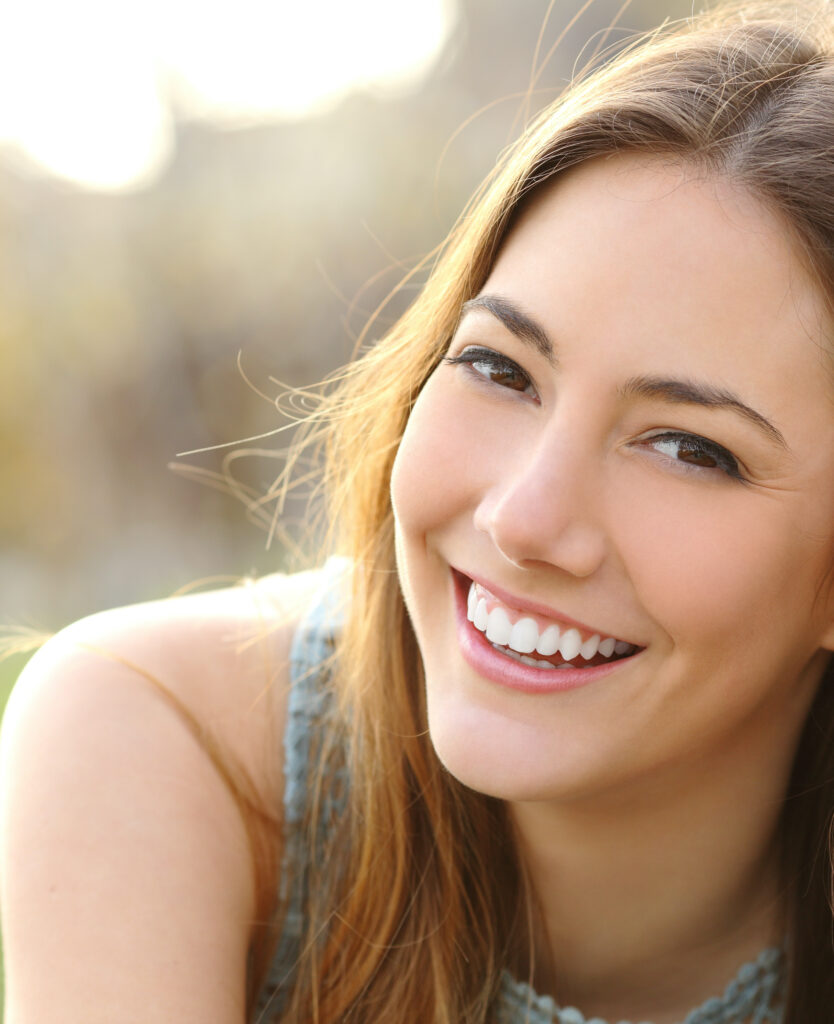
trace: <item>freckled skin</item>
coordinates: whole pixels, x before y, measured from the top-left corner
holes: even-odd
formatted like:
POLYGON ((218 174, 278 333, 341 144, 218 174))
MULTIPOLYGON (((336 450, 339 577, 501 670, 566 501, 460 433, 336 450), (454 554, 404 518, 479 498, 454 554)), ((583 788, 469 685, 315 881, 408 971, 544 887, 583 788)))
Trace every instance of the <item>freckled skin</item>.
POLYGON ((699 782, 705 763, 756 778, 757 792, 777 798, 785 784, 797 738, 834 639, 834 603, 827 580, 834 553, 834 407, 818 339, 823 307, 778 219, 734 186, 653 160, 620 157, 584 165, 541 192, 506 240, 483 292, 508 298, 541 325, 559 351, 555 368, 483 309, 466 315, 449 354, 482 345, 517 363, 533 385, 527 393, 461 365, 440 365, 415 404, 397 459, 392 485, 400 573, 426 667, 430 731, 438 754, 450 771, 471 787, 514 801, 585 801, 699 782), (480 678, 459 656, 449 564, 647 648, 628 667, 593 686, 547 696, 520 695, 480 678), (639 374, 694 378, 733 391, 777 426, 787 440, 788 452, 735 412, 618 395, 624 381, 639 374), (736 456, 744 483, 681 444, 674 455, 647 440, 671 429, 708 438, 736 456))

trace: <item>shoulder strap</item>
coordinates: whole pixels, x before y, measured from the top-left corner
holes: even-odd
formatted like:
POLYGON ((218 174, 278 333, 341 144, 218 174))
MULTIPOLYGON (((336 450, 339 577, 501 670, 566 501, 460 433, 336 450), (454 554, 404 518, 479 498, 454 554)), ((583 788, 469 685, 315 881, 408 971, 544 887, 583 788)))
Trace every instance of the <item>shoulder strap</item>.
POLYGON ((314 852, 308 848, 303 827, 309 795, 310 756, 313 734, 326 717, 332 697, 326 685, 329 677, 328 663, 333 654, 337 636, 344 621, 347 565, 345 559, 329 559, 321 573, 321 584, 309 609, 300 622, 293 637, 290 656, 290 686, 284 742, 284 843, 279 890, 280 902, 285 908, 282 927, 266 983, 260 995, 254 1020, 261 1023, 270 1019, 283 1005, 282 993, 292 979, 301 948, 305 926, 304 912, 308 868, 314 852))

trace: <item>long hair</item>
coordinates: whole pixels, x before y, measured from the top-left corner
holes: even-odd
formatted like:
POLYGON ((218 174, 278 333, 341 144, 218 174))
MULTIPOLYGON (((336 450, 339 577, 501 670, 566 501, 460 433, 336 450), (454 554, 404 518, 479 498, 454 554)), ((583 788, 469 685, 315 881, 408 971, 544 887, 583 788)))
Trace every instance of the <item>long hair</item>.
MULTIPOLYGON (((332 1024, 338 1021, 441 1024, 472 1024, 490 1021, 504 966, 530 972, 530 895, 502 803, 467 789, 442 769, 428 738, 420 656, 398 585, 389 487, 394 458, 414 400, 444 354, 458 323, 462 304, 479 292, 521 205, 535 190, 587 160, 628 152, 663 155, 733 180, 782 218, 830 305, 834 308, 834 14, 823 5, 753 3, 728 7, 658 31, 628 46, 614 61, 585 76, 536 118, 516 145, 509 149, 448 237, 421 294, 392 330, 338 377, 306 424, 306 444, 324 445, 329 519, 336 527, 335 548, 353 562, 350 612, 332 672, 332 688, 342 713, 319 745, 315 790, 321 796, 337 767, 345 764, 350 779, 347 813, 323 835, 317 834, 320 798, 314 799, 309 822, 311 844, 324 851, 309 870, 308 932, 282 1022, 332 1024)), ((834 800, 834 677, 823 680, 800 742, 782 819, 783 883, 790 904, 788 1024, 806 1024, 834 1005, 830 830, 834 800)))

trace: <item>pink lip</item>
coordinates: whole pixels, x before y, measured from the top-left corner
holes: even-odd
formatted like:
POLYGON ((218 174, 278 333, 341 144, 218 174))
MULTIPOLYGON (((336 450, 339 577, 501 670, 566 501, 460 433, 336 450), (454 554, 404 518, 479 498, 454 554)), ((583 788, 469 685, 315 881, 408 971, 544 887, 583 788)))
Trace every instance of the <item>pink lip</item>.
MULTIPOLYGON (((495 650, 483 634, 472 625, 467 616, 466 603, 469 578, 481 583, 478 577, 467 577, 453 569, 452 576, 459 645, 464 659, 480 675, 508 688, 531 694, 545 694, 577 689, 610 674, 633 660, 636 654, 606 664, 584 668, 540 669, 517 662, 495 650)), ((586 630, 590 627, 534 603, 518 600, 500 589, 483 581, 483 586, 510 607, 555 619, 586 630)))

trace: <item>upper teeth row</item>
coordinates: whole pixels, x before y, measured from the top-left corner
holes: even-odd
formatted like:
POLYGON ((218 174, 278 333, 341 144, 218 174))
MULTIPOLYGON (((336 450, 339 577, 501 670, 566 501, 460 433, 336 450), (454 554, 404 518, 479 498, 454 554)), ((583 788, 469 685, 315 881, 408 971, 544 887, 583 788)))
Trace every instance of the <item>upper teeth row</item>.
POLYGON ((631 649, 631 645, 613 637, 605 637, 595 634, 583 641, 579 630, 573 627, 562 629, 554 623, 549 624, 541 633, 534 618, 523 617, 512 623, 505 608, 497 604, 488 612, 486 598, 479 596, 473 581, 468 594, 468 618, 479 631, 485 632, 487 639, 493 643, 508 647, 521 654, 536 652, 546 658, 559 653, 565 661, 569 661, 581 654, 585 660, 590 660, 598 653, 606 657, 616 654, 623 654, 631 649))

